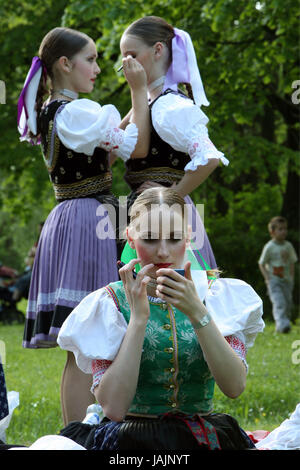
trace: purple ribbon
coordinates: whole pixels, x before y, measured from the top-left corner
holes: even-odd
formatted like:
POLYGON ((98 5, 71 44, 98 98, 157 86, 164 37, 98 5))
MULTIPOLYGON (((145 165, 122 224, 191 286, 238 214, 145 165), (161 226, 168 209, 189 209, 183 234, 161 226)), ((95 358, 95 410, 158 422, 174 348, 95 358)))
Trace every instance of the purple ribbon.
POLYGON ((23 88, 18 100, 18 108, 17 106, 18 112, 17 118, 18 126, 19 126, 21 115, 24 108, 24 110, 26 119, 26 123, 22 136, 23 137, 27 134, 28 128, 27 124, 28 116, 28 111, 26 105, 25 99, 27 90, 30 83, 32 79, 37 72, 42 66, 43 70, 43 74, 45 79, 47 78, 47 73, 46 68, 39 57, 35 56, 34 58, 33 56, 31 67, 29 71, 23 88))
POLYGON ((186 42, 185 34, 176 28, 174 28, 175 35, 172 40, 172 61, 170 66, 167 72, 164 84, 164 90, 169 88, 177 91, 177 83, 190 83, 190 74, 189 70, 187 53, 186 42))

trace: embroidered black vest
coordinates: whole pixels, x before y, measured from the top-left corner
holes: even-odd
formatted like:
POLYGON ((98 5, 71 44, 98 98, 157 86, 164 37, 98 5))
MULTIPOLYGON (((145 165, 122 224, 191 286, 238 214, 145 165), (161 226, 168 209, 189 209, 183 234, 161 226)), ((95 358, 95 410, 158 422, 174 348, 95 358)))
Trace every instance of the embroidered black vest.
POLYGON ((132 159, 128 159, 125 164, 126 166, 125 179, 132 190, 137 189, 144 181, 153 181, 166 186, 171 186, 174 182, 178 183, 184 175, 184 167, 190 162, 190 158, 188 154, 174 150, 169 144, 162 140, 155 130, 152 121, 151 111, 154 103, 163 96, 169 93, 176 93, 173 91, 168 89, 149 105, 150 113, 151 131, 149 153, 145 158, 132 159))
POLYGON ((52 102, 42 110, 39 119, 41 131, 41 139, 42 151, 46 166, 48 170, 50 180, 53 185, 55 196, 58 201, 83 197, 89 197, 110 192, 112 184, 112 176, 108 161, 108 153, 103 149, 97 147, 92 156, 79 153, 65 147, 60 140, 56 131, 56 116, 64 107, 69 102, 59 100, 52 102))

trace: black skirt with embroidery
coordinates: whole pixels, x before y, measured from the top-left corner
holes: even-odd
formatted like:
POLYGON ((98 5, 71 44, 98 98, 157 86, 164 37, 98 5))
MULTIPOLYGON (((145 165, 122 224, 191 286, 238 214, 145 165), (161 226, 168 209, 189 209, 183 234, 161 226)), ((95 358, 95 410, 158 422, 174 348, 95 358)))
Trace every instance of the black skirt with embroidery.
POLYGON ((180 415, 174 416, 167 414, 157 418, 138 418, 126 417, 124 421, 120 423, 110 421, 106 418, 98 425, 91 425, 79 422, 72 422, 59 433, 71 439, 89 449, 94 450, 169 450, 246 450, 255 447, 252 441, 240 427, 235 419, 228 414, 213 413, 204 417, 180 415))

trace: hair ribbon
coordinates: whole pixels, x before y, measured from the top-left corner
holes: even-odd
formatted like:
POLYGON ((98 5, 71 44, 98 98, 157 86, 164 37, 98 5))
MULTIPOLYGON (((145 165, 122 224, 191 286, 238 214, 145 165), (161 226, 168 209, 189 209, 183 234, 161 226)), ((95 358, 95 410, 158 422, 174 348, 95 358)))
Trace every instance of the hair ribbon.
POLYGON ((195 102, 199 106, 203 105, 208 106, 210 104, 206 97, 202 81, 198 67, 195 52, 192 41, 188 33, 180 29, 174 28, 175 35, 172 40, 172 62, 167 72, 164 84, 164 91, 169 88, 177 92, 179 83, 188 83, 191 85, 195 102))
POLYGON ((36 97, 42 72, 46 81, 47 75, 46 67, 38 56, 32 58, 32 64, 25 80, 24 85, 18 100, 18 109, 17 120, 19 133, 21 134, 20 141, 27 140, 33 144, 37 144, 40 142, 36 142, 28 136, 28 131, 31 131, 36 136, 37 130, 36 97))

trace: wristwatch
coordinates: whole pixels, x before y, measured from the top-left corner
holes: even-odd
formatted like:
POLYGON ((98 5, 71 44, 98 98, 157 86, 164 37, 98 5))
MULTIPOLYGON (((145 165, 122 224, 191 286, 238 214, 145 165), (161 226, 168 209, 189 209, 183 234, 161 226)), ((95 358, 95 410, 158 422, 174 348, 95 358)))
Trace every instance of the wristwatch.
POLYGON ((193 329, 199 329, 205 326, 210 322, 211 318, 210 314, 208 313, 205 315, 204 315, 202 319, 197 322, 193 323, 192 322, 192 326, 195 328, 193 329))

